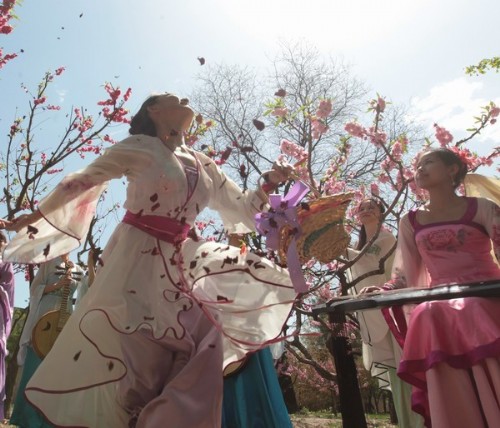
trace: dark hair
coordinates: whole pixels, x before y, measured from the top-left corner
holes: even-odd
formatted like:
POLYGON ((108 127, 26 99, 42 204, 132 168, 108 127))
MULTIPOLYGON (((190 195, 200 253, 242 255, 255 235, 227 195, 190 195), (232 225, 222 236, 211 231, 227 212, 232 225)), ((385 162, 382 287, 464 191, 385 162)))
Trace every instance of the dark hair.
POLYGON ((0 242, 2 242, 7 243, 7 239, 4 233, 0 231, 0 242))
POLYGON ((150 106, 155 104, 161 95, 152 95, 144 101, 139 110, 132 118, 129 131, 130 135, 142 134, 155 137, 157 135, 156 128, 154 123, 151 119, 147 110, 150 106))
POLYGON ((435 153, 444 164, 448 166, 457 165, 458 167, 458 171, 453 179, 453 185, 455 189, 461 184, 465 177, 468 171, 467 165, 461 158, 458 154, 451 150, 443 147, 439 148, 434 148, 424 153, 435 153))
MULTIPOLYGON (((359 251, 360 250, 366 245, 367 241, 367 237, 366 230, 363 224, 361 227, 359 233, 358 242, 355 249, 359 251)), ((385 211, 385 207, 381 201, 375 198, 366 198, 368 199, 363 199, 358 206, 358 207, 364 202, 369 201, 375 203, 379 209, 382 215, 385 211)))

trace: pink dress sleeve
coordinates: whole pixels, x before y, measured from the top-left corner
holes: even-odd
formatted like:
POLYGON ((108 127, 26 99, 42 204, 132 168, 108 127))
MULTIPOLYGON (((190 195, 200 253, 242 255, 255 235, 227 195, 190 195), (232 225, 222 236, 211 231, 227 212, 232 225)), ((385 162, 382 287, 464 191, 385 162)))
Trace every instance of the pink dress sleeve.
POLYGON ((395 258, 394 260, 391 279, 384 287, 390 289, 414 287, 427 287, 430 283, 430 279, 417 247, 414 236, 414 230, 411 224, 408 213, 401 218, 399 225, 399 231, 395 258))

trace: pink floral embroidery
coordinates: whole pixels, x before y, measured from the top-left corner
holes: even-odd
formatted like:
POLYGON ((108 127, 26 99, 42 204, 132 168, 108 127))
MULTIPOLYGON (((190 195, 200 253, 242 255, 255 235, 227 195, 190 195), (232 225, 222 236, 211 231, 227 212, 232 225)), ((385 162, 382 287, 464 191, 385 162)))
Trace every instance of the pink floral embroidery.
POLYGON ((445 229, 429 232, 423 239, 425 245, 428 250, 442 250, 453 251, 462 246, 464 239, 464 233, 463 229, 456 232, 451 229, 445 229))
POLYGON ((85 191, 90 189, 96 185, 90 181, 91 180, 87 181, 82 179, 74 178, 66 178, 61 181, 60 185, 64 191, 70 194, 79 194, 85 191))

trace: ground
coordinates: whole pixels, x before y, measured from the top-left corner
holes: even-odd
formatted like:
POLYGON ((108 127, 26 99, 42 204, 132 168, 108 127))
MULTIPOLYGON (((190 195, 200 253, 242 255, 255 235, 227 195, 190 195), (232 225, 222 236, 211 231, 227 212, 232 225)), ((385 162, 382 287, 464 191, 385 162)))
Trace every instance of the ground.
MULTIPOLYGON (((342 428, 342 421, 340 417, 336 418, 332 416, 332 418, 320 418, 312 416, 296 415, 291 416, 292 423, 294 428, 342 428)), ((390 424, 388 420, 377 418, 378 419, 367 418, 367 424, 368 428, 397 428, 397 425, 390 424)))
MULTIPOLYGON (((332 416, 332 418, 320 418, 313 416, 295 415, 291 416, 292 423, 294 428, 342 428, 342 423, 341 418, 336 418, 332 416)), ((372 419, 368 418, 367 423, 368 428, 397 428, 397 425, 393 425, 382 419, 372 419)), ((15 428, 15 426, 2 423, 0 423, 0 428, 15 428)))

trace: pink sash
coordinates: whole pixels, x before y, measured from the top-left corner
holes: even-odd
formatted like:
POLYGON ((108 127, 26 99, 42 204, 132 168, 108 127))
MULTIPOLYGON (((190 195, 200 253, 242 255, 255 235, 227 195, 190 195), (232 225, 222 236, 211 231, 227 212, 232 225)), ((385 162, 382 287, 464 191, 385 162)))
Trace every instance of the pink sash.
POLYGON ((185 240, 190 229, 189 225, 167 217, 148 215, 143 215, 139 216, 127 210, 122 222, 131 225, 152 236, 160 240, 173 244, 175 244, 185 240))

